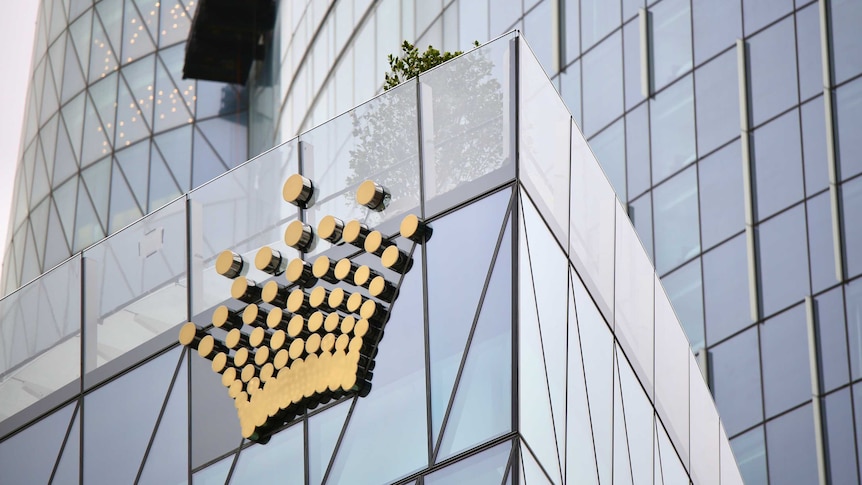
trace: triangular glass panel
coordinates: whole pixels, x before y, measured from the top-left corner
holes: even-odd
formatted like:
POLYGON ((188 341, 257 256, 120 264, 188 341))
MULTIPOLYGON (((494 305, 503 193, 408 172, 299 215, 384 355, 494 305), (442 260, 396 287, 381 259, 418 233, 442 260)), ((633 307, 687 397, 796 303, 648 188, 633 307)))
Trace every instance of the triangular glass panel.
POLYGON ((31 88, 30 91, 29 101, 26 107, 26 115, 24 119, 24 127, 22 140, 26 143, 30 142, 36 134, 38 126, 37 112, 36 95, 35 89, 31 88))
POLYGON ((134 2, 137 7, 143 21, 143 25, 145 25, 152 39, 156 39, 158 35, 158 29, 160 0, 134 0, 134 2))
POLYGON ((51 20, 49 30, 49 35, 48 39, 50 43, 61 33, 66 26, 66 14, 64 6, 62 2, 53 1, 55 2, 46 2, 45 5, 53 4, 53 8, 51 8, 51 20))
POLYGON ((222 485, 227 483, 228 477, 235 458, 235 454, 231 454, 212 465, 199 471, 194 474, 192 483, 195 485, 222 485))
POLYGON ((194 134, 194 151, 192 173, 192 187, 197 187, 209 181, 227 171, 227 168, 205 139, 201 135, 199 131, 195 129, 194 134))
POLYGON ((126 64, 134 61, 156 50, 155 46, 149 33, 146 29, 137 9, 132 0, 126 0, 124 11, 124 22, 121 63, 126 64))
POLYGON ((84 11, 89 8, 92 4, 92 0, 68 0, 69 5, 68 14, 68 19, 74 19, 84 11))
POLYGON ((77 171, 77 159, 73 152, 73 150, 66 128, 65 123, 61 122, 58 128, 58 136, 57 147, 54 159, 54 170, 52 180, 52 185, 55 189, 62 183, 69 179, 69 177, 77 171))
MULTIPOLYGON (((304 444, 303 427, 303 421, 299 422, 273 435, 269 442, 264 445, 257 444, 242 450, 230 479, 230 483, 235 484, 262 483, 277 483, 285 485, 303 485, 305 472, 303 449, 304 444), (279 466, 283 463, 289 464, 289 466, 279 466)), ((199 483, 196 475, 194 483, 199 483)))
POLYGON ((639 381, 619 347, 617 346, 619 375, 629 454, 633 481, 635 485, 649 485, 652 466, 653 419, 654 411, 651 403, 639 381))
POLYGON ((464 459, 424 477, 424 485, 464 484, 479 485, 500 485, 505 474, 512 450, 512 441, 507 441, 490 449, 464 459))
MULTIPOLYGON (((139 123, 141 116, 146 124, 148 130, 152 131, 153 125, 154 83, 155 55, 150 55, 131 64, 124 66, 121 72, 122 77, 140 111, 140 116, 135 118, 134 122, 139 123)), ((118 116, 118 119, 126 119, 118 116)), ((127 121, 132 122, 131 117, 127 121)))
POLYGON ((576 481, 580 483, 593 485, 598 484, 598 479, 589 408, 584 377, 583 363, 581 355, 581 349, 572 284, 570 279, 569 285, 568 338, 566 424, 566 463, 565 467, 567 482, 572 483, 576 481))
POLYGON ((187 14, 189 18, 193 19, 199 2, 192 0, 177 0, 182 4, 183 4, 186 10, 187 14))
POLYGON ((182 194, 182 192, 176 185, 169 171, 157 151, 151 150, 150 171, 149 195, 148 204, 148 213, 164 205, 182 194))
MULTIPOLYGON (((90 43, 91 50, 89 58, 89 82, 92 83, 107 76, 118 69, 119 64, 109 38, 98 15, 94 15, 92 25, 92 39, 90 43)), ((120 11, 112 6, 111 9, 115 10, 120 11)), ((79 48, 79 55, 81 51, 79 48)))
MULTIPOLYGON (((132 483, 138 472, 171 381, 183 353, 180 347, 168 352, 91 393, 84 397, 84 447, 92 458, 84 460, 83 483, 132 483), (135 416, 135 426, 127 426, 128 416, 135 416), (124 429, 122 434, 117 434, 117 429, 124 429), (117 413, 116 409, 122 409, 123 413, 117 413), (112 466, 103 466, 108 462, 112 466)), ((93 353, 98 349, 87 349, 93 353)))
POLYGON ((78 177, 73 177, 53 191, 53 197, 57 206, 60 223, 62 224, 66 241, 71 245, 74 226, 74 220, 77 196, 78 181, 78 177))
POLYGON ((44 82, 42 86, 42 90, 39 120, 40 125, 44 123, 50 116, 58 110, 59 106, 58 92, 47 57, 43 61, 44 71, 44 82))
POLYGON ((632 484, 632 476, 631 461, 629 451, 627 430, 625 416, 623 409, 623 400, 619 375, 617 358, 614 358, 614 401, 613 406, 614 424, 614 454, 613 458, 614 462, 613 477, 615 484, 632 484))
POLYGON ((179 89, 170 76, 166 67, 160 58, 156 63, 155 108, 155 131, 160 132, 178 126, 192 122, 192 115, 189 111, 179 89))
POLYGON ((689 483, 689 478, 667 434, 658 419, 656 419, 656 427, 657 441, 660 451, 660 455, 663 483, 669 485, 684 485, 689 483))
POLYGON ((64 103, 84 88, 86 82, 78 60, 76 52, 73 46, 73 40, 71 34, 66 40, 65 60, 63 70, 63 76, 61 86, 61 103, 64 103))
POLYGON ((123 76, 120 76, 118 91, 115 147, 120 150, 150 135, 150 130, 143 117, 142 111, 131 94, 123 76))
POLYGON ((413 254, 414 267, 403 276, 398 293, 398 297, 391 306, 390 317, 384 329, 385 335, 377 346, 371 392, 365 397, 357 400, 328 478, 327 483, 354 483, 391 482, 428 466, 426 393, 421 391, 426 387, 422 277, 421 263, 422 259, 421 247, 416 244, 413 254), (371 435, 375 436, 375 446, 361 446, 371 435), (388 423, 383 428, 379 425, 383 422, 388 423))
POLYGON ((47 483, 66 435, 75 406, 73 403, 37 422, 23 431, 8 438, 0 444, 0 467, 3 471, 3 483, 17 484, 30 483, 47 483))
MULTIPOLYGON (((23 207, 23 209, 28 208, 29 195, 32 187, 33 174, 35 165, 37 149, 41 150, 41 145, 37 138, 25 149, 20 164, 24 168, 17 170, 18 178, 16 186, 19 190, 19 195, 22 191, 26 196, 23 207)), ((19 217, 16 221, 16 225, 24 219, 19 217)), ((23 216, 26 216, 26 212, 24 212, 23 216)))
POLYGON ((84 248, 101 239, 105 236, 104 230, 101 225, 84 186, 83 180, 79 178, 79 198, 78 196, 75 224, 75 234, 73 244, 73 252, 76 252, 84 248))
MULTIPOLYGON (((236 117, 225 117, 223 118, 216 118, 197 123, 197 127, 204 135, 220 156, 223 161, 230 167, 234 167, 242 163, 248 159, 246 138, 248 130, 247 123, 238 123, 233 119, 236 117)), ((241 116, 240 121, 246 120, 244 116, 241 116)))
MULTIPOLYGON (((663 485, 664 482, 663 477, 663 472, 661 462, 661 455, 659 447, 659 440, 656 438, 653 445, 654 450, 653 453, 653 471, 654 469, 653 477, 655 485, 663 485)), ((654 420, 655 424, 654 428, 656 431, 659 425, 657 420, 654 420)))
MULTIPOLYGON (((50 47, 48 52, 50 71, 58 96, 60 93, 64 82, 63 75, 64 71, 65 51, 67 44, 67 40, 68 34, 64 33, 60 38, 56 40, 52 46, 50 47)), ((50 74, 46 73, 46 77, 50 74)))
POLYGON ((613 378, 613 338, 601 314, 587 292, 578 276, 574 274, 573 279, 576 307, 590 411, 600 483, 608 483, 611 479, 612 468, 613 378))
MULTIPOLYGON (((92 23, 92 10, 88 10, 85 14, 73 21, 69 28, 70 35, 82 72, 82 77, 86 80, 88 71, 90 51, 92 23)), ((84 0, 77 0, 77 3, 83 3, 84 0)))
POLYGON ((432 442, 437 443, 440 428, 452 391, 452 387, 465 350, 466 342, 475 314, 481 292, 489 270, 493 253, 511 196, 511 190, 502 190, 434 222, 435 243, 427 248, 428 277, 429 347, 430 355, 432 442), (483 230, 476 230, 477 221, 482 221, 483 230), (464 244, 464 237, 470 234, 469 244, 464 244))
POLYGON ((145 208, 147 201, 147 183, 139 183, 139 181, 149 181, 149 172, 150 142, 145 141, 115 153, 116 159, 127 181, 131 181, 130 186, 140 208, 145 208))
POLYGON ((141 209, 137 204, 120 169, 118 164, 114 163, 111 181, 110 210, 110 219, 108 229, 108 233, 113 233, 143 216, 141 209))
POLYGON ((96 2, 96 16, 94 16, 94 24, 99 18, 110 43, 112 50, 111 54, 119 59, 119 57, 122 39, 121 35, 122 29, 122 9, 114 5, 96 2))
POLYGON ((64 106, 61 113, 72 147, 72 152, 74 156, 77 164, 80 160, 83 129, 84 123, 81 122, 84 118, 85 104, 88 98, 85 92, 82 92, 71 101, 64 106))
POLYGON ((49 269, 70 256, 70 252, 60 220, 53 202, 54 201, 50 201, 50 207, 47 232, 47 236, 44 260, 44 268, 49 269))
POLYGON ((156 146, 182 191, 187 191, 191 189, 192 126, 185 126, 166 132, 154 137, 154 141, 156 146))
POLYGON ((45 8, 39 8, 37 11, 37 19, 35 27, 35 45, 32 52, 32 59, 36 59, 45 52, 47 45, 48 15, 50 12, 45 8))
POLYGON ((90 85, 89 89, 90 95, 98 115, 106 132, 109 142, 113 144, 115 140, 115 122, 117 106, 117 88, 119 76, 114 72, 102 80, 90 85))
POLYGON ((111 158, 108 157, 103 159, 82 171, 82 177, 100 221, 104 227, 108 221, 107 216, 109 204, 109 193, 111 185, 111 158))
POLYGON ((59 115, 54 115, 51 118, 40 131, 40 140, 42 144, 42 152, 45 159, 45 166, 48 179, 52 181, 52 175, 54 170, 57 139, 57 130, 59 122, 59 115))
POLYGON ((65 444, 58 459, 51 483, 59 485, 79 482, 80 446, 80 411, 76 411, 72 419, 71 428, 67 436, 65 444))
POLYGON ((50 189, 50 185, 47 172, 45 167, 44 158, 40 143, 36 148, 36 157, 34 165, 33 178, 30 194, 30 202, 29 206, 32 207, 45 196, 47 195, 50 189))
POLYGON ((15 252, 12 244, 13 240, 10 240, 4 258, 4 280, 0 284, 0 294, 7 294, 11 292, 17 287, 19 267, 15 258, 15 252))
POLYGON ((140 477, 137 483, 142 484, 177 484, 182 483, 186 480, 188 467, 188 377, 187 358, 183 355, 180 359, 181 363, 166 404, 151 443, 140 477))
POLYGON ((521 443, 522 465, 522 475, 523 479, 521 483, 525 485, 550 485, 553 483, 548 477, 543 470, 528 447, 523 443, 521 443))
POLYGON ((565 475, 565 449, 566 365, 567 313, 568 261, 564 251, 557 242, 528 196, 522 192, 523 217, 531 268, 544 356, 558 449, 562 468, 562 475, 565 475))
POLYGON ((308 419, 308 458, 307 456, 309 484, 317 485, 321 484, 326 470, 330 463, 338 439, 347 424, 345 420, 354 400, 347 400, 313 416, 308 419))
POLYGON ((195 114, 195 102, 196 98, 195 87, 195 80, 183 78, 184 55, 185 49, 183 43, 169 48, 160 50, 159 55, 173 83, 184 100, 185 105, 191 114, 195 114))
POLYGON ((48 212, 50 205, 50 198, 46 198, 30 212, 30 217, 31 225, 33 230, 35 246, 40 262, 40 267, 43 260, 45 245, 45 240, 47 232, 48 216, 48 212))
MULTIPOLYGON (((519 357, 519 431, 530 444, 545 467, 557 481, 562 482, 558 457, 557 441, 548 386, 545 357, 539 323, 535 291, 536 287, 534 280, 543 276, 530 266, 531 259, 527 241, 529 235, 527 230, 519 231, 519 314, 518 319, 519 357)), ((520 225, 526 229, 522 216, 520 225)))
POLYGON ((476 323, 466 356, 447 415, 436 457, 438 462, 510 430, 512 425, 512 376, 511 366, 512 352, 511 333, 512 264, 511 219, 507 225, 482 304, 482 310, 476 323))
POLYGON ((190 19, 179 0, 178 0, 174 2, 168 2, 161 7, 161 17, 159 37, 159 47, 165 47, 186 40, 190 27, 190 19))
MULTIPOLYGON (((110 154, 111 148, 107 134, 98 116, 92 101, 88 95, 86 105, 86 114, 84 120, 84 134, 81 161, 81 166, 85 167, 94 161, 110 154)), ((67 121, 70 118, 66 117, 67 121)))

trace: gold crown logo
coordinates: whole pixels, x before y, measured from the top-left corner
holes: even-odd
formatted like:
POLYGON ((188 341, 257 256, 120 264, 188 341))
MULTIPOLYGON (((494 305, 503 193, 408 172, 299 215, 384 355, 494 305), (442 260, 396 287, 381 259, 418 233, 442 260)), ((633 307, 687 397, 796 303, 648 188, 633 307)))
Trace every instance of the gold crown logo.
MULTIPOLYGON (((351 256, 336 260, 320 254, 312 263, 300 258, 288 261, 278 250, 266 246, 259 249, 254 259, 255 267, 273 277, 263 285, 247 278, 248 265, 242 256, 229 250, 221 252, 215 262, 216 273, 233 280, 230 297, 242 306, 236 310, 222 304, 213 311, 210 325, 203 329, 190 321, 180 329, 179 343, 197 350, 200 356, 210 360, 236 406, 243 437, 264 442, 271 433, 308 409, 349 394, 367 395, 370 390, 376 350, 389 316, 389 308, 398 296, 398 284, 386 276, 393 275, 398 279, 411 268, 413 247, 427 239, 432 231, 417 216, 410 214, 401 221, 399 234, 387 237, 357 220, 345 222, 331 215, 321 218, 316 232, 301 220, 292 221, 285 230, 284 242, 302 253, 312 251, 319 238, 336 245, 352 245, 360 250, 351 256), (354 261, 360 254, 372 254, 381 265, 377 269, 354 261), (400 249, 396 243, 397 236, 413 241, 409 252, 400 249), (282 274, 288 282, 285 286, 275 279, 282 274)), ((304 210, 314 204, 315 191, 312 181, 295 173, 284 183, 283 198, 304 210)), ((388 189, 370 180, 357 187, 357 203, 376 211, 385 209, 391 198, 388 189)))

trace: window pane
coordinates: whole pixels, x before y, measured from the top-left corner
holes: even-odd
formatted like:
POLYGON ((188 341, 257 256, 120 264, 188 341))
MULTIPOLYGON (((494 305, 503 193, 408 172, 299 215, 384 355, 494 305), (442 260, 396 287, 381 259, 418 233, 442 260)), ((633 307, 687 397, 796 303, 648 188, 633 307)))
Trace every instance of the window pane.
POLYGON ((653 62, 655 89, 659 90, 691 69, 692 56, 691 49, 691 21, 689 0, 665 0, 652 7, 653 62))
POLYGON ((625 77, 624 81, 625 87, 625 104, 627 110, 645 99, 642 90, 641 54, 640 33, 639 21, 635 20, 627 23, 623 28, 624 70, 625 77))
POLYGON ((803 184, 799 121, 798 112, 794 110, 767 124, 754 131, 754 172, 757 218, 762 220, 802 199, 804 195, 803 184))
POLYGON ((806 405, 767 423, 767 449, 769 457, 769 475, 771 483, 816 483, 818 479, 815 444, 814 427, 811 405, 806 405))
POLYGON ((560 83, 561 95, 569 111, 578 125, 582 127, 581 104, 581 65, 580 60, 573 63, 560 73, 559 80, 560 83))
POLYGON ((804 100, 823 92, 823 79, 821 59, 820 23, 818 4, 813 4, 797 12, 796 20, 797 43, 799 62, 800 98, 804 100))
POLYGON ((653 182, 657 183, 692 162, 695 158, 694 112, 693 104, 692 79, 690 75, 654 97, 650 111, 653 171, 653 182))
POLYGON ((699 65, 719 52, 734 45, 737 38, 741 37, 741 21, 740 2, 730 1, 694 0, 692 4, 694 29, 694 50, 695 64, 699 65))
POLYGON ((583 44, 583 50, 586 50, 620 24, 621 18, 620 2, 608 2, 604 0, 581 0, 581 36, 583 44))
POLYGON ((812 293, 816 294, 838 282, 836 277, 835 260, 830 197, 830 193, 823 193, 807 201, 808 239, 812 289, 812 293))
POLYGON ((740 143, 737 141, 699 162, 699 189, 701 216, 701 230, 704 248, 708 248, 743 230, 745 222, 745 215, 743 189, 743 174, 740 147, 740 143))
POLYGON ((656 270, 660 275, 697 255, 700 251, 697 182, 696 169, 692 167, 654 189, 654 210, 656 265, 656 270))
POLYGON ((630 200, 638 196, 651 186, 650 168, 649 131, 648 105, 644 104, 626 115, 626 153, 628 198, 630 200))
POLYGON ((814 194, 828 187, 828 175, 825 118, 824 114, 823 97, 821 96, 801 106, 801 116, 803 155, 805 178, 805 189, 807 195, 814 194))
MULTIPOLYGON (((590 136, 599 130, 623 112, 622 41, 621 33, 617 32, 597 46, 583 57, 583 127, 585 135, 590 136)), ((608 2, 598 2, 604 5, 608 2)))
POLYGON ((862 280, 857 280, 845 286, 847 325, 848 338, 850 345, 851 375, 852 379, 855 380, 862 376, 862 280))
POLYGON ((862 219, 862 176, 842 185, 843 228, 845 259, 845 271, 849 278, 862 273, 862 225, 857 223, 862 219))
POLYGON ((653 240, 652 201, 652 193, 647 193, 629 204, 628 209, 629 216, 651 262, 654 261, 653 240))
POLYGON ((701 264, 700 259, 696 259, 661 279, 662 283, 685 331, 693 351, 697 352, 704 347, 704 327, 701 264))
POLYGON ((843 384, 849 382, 849 376, 847 346, 847 338, 845 326, 844 303, 842 288, 839 287, 815 298, 815 319, 818 331, 819 364, 821 369, 821 392, 828 392, 843 384))
POLYGON ((832 43, 835 60, 833 65, 835 69, 833 83, 838 84, 862 72, 862 56, 859 55, 862 50, 862 38, 859 34, 859 26, 862 22, 862 4, 853 0, 837 0, 830 3, 831 11, 832 43))
MULTIPOLYGON (((795 104, 798 98, 796 78, 797 72, 795 51, 786 47, 795 43, 793 19, 789 18, 754 36, 749 42, 749 54, 751 117, 755 126, 795 104)), ((762 0, 750 1, 745 5, 767 3, 762 0)))
POLYGON ((824 408, 828 456, 827 457, 831 483, 858 483, 858 471, 856 465, 854 429, 848 425, 853 422, 852 406, 849 387, 826 397, 824 408))
POLYGON ((739 108, 738 79, 736 50, 731 50, 698 69, 695 74, 696 78, 697 104, 697 134, 698 150, 701 155, 708 153, 717 147, 740 135, 740 119, 739 108))
POLYGON ((793 10, 793 0, 743 0, 743 15, 745 22, 745 33, 748 35, 787 13, 793 10))
MULTIPOLYGON (((0 443, 0 467, 3 471, 3 481, 10 483, 48 483, 55 462, 60 452, 76 406, 74 402, 65 407, 6 439, 0 443)), ((76 440, 78 436, 70 436, 68 440, 76 440)))
POLYGON ((805 305, 798 305, 792 309, 766 321, 761 328, 761 344, 763 375, 764 398, 767 418, 775 415, 807 400, 811 395, 805 305))
POLYGON ((718 411, 729 435, 733 435, 762 420, 761 385, 759 366, 758 333, 755 327, 709 350, 712 358, 712 389, 718 411))
POLYGON ((858 127, 862 125, 862 79, 857 79, 837 89, 835 96, 838 146, 840 174, 842 181, 862 172, 862 137, 858 136, 858 127))
POLYGON ((589 143, 596 157, 615 190, 617 197, 621 200, 627 200, 626 183, 625 134, 624 120, 620 119, 591 139, 589 143))
POLYGON ((758 253, 761 282, 762 311, 763 315, 770 315, 781 309, 802 300, 809 291, 809 280, 804 205, 799 205, 762 224, 757 228, 758 240, 758 253))
MULTIPOLYGON (((752 484, 767 484, 766 456, 765 451, 764 428, 760 426, 733 439, 731 443, 738 466, 745 483, 752 484)), ((722 462, 726 459, 722 454, 722 462)))
POLYGON ((703 255, 707 341, 710 344, 722 339, 747 326, 751 321, 749 305, 744 302, 749 302, 748 264, 746 250, 745 235, 742 234, 703 255))

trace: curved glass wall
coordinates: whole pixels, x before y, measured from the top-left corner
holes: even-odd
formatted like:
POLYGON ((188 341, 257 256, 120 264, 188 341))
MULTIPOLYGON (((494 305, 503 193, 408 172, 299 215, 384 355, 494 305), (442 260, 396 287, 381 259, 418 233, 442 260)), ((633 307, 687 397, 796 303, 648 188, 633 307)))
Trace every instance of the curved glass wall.
POLYGON ((3 274, 5 294, 86 247, 247 159, 247 97, 244 90, 233 85, 182 79, 184 45, 198 0, 45 0, 39 12, 23 134, 3 274))

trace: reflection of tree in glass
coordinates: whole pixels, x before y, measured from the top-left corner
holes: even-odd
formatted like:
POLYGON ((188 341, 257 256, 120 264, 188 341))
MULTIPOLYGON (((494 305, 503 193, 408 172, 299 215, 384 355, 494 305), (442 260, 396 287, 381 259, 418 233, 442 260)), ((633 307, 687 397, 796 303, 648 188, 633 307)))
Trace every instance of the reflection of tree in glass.
MULTIPOLYGON (((444 192, 465 181, 475 179, 503 165, 503 90, 494 72, 495 64, 490 58, 488 49, 478 49, 467 54, 457 62, 439 67, 422 86, 423 94, 431 98, 432 114, 423 113, 424 133, 433 133, 433 139, 424 139, 426 154, 433 154, 433 166, 427 158, 426 181, 427 197, 444 192)), ((393 88, 417 75, 461 54, 461 52, 440 52, 431 46, 421 55, 416 47, 404 41, 401 58, 389 55, 391 72, 385 75, 387 93, 353 112, 353 133, 356 145, 351 154, 349 184, 356 184, 371 176, 393 191, 393 209, 410 209, 398 206, 398 193, 419 194, 418 175, 414 156, 417 143, 415 90, 393 88)))

